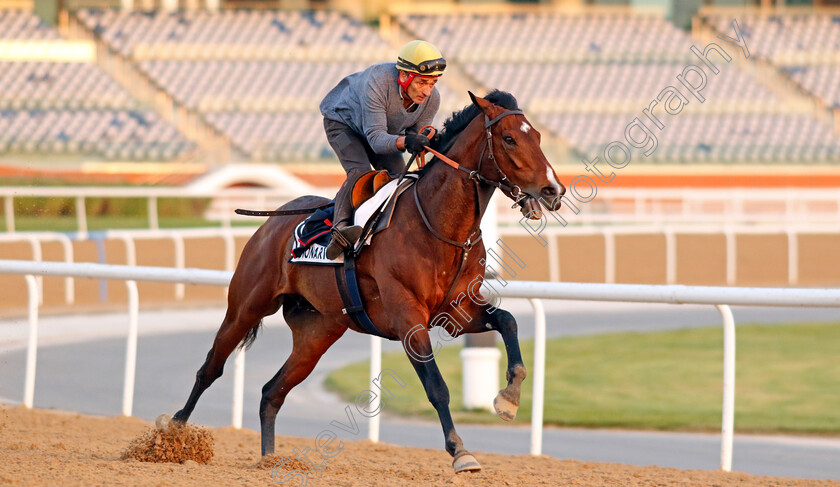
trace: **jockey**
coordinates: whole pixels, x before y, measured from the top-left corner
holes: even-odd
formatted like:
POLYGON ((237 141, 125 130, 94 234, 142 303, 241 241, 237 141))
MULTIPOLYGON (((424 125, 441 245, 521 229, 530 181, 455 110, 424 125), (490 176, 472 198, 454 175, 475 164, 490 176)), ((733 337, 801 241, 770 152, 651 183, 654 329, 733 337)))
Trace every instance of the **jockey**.
POLYGON ((332 240, 326 251, 328 259, 334 259, 360 238, 363 229, 352 222, 352 190, 359 177, 373 169, 386 170, 393 176, 400 174, 406 166, 401 152, 408 150, 412 154, 422 151, 430 142, 426 136, 418 134, 423 127, 431 124, 440 104, 440 96, 434 86, 446 67, 446 62, 439 50, 429 42, 417 40, 407 43, 401 50, 397 62, 375 64, 362 71, 345 77, 323 99, 320 106, 327 138, 347 174, 347 178, 336 195, 332 240))

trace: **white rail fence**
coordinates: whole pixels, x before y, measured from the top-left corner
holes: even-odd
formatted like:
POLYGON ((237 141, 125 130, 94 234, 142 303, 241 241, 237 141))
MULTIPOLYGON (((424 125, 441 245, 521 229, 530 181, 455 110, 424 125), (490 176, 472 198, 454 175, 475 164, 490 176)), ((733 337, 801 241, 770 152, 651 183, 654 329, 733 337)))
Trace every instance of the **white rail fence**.
POLYGON ((243 219, 235 214, 234 209, 243 206, 252 206, 257 209, 272 209, 305 193, 279 189, 255 188, 230 188, 218 191, 193 190, 177 187, 0 187, 0 196, 3 200, 6 231, 14 233, 16 229, 14 205, 14 198, 48 197, 49 198, 62 197, 74 199, 77 232, 84 234, 89 231, 86 203, 87 198, 130 198, 145 199, 147 203, 148 227, 153 230, 159 229, 160 221, 158 203, 161 198, 191 199, 212 198, 212 203, 205 216, 211 219, 220 220, 225 227, 230 226, 232 219, 243 219))
MULTIPOLYGON (((616 238, 627 236, 663 235, 665 242, 665 284, 676 284, 678 275, 678 237, 698 235, 723 235, 725 244, 726 285, 736 285, 738 272, 737 259, 738 237, 749 235, 784 235, 787 243, 787 280, 789 285, 795 285, 799 283, 800 242, 802 235, 840 235, 840 227, 834 226, 800 224, 795 226, 763 226, 741 225, 713 226, 658 226, 560 227, 532 228, 532 232, 545 239, 548 253, 549 281, 559 282, 562 278, 557 237, 600 235, 604 240, 604 283, 616 282, 617 256, 616 238)), ((31 246, 31 260, 38 262, 43 260, 43 244, 47 242, 58 242, 62 245, 64 263, 74 263, 73 241, 96 239, 122 241, 126 248, 126 264, 134 266, 137 262, 136 245, 138 241, 160 239, 172 241, 174 246, 173 267, 181 269, 185 267, 185 240, 196 238, 222 238, 224 242, 224 270, 233 271, 235 264, 235 237, 251 237, 255 227, 233 227, 220 228, 156 229, 109 230, 89 233, 33 232, 22 232, 0 233, 0 243, 25 242, 31 246)), ((73 304, 75 299, 74 278, 68 276, 65 280, 65 304, 73 304)), ((522 236, 522 227, 501 229, 500 235, 522 236)), ((174 299, 181 301, 184 297, 184 283, 176 283, 174 299)), ((482 225, 487 241, 495 241, 490 235, 494 228, 482 225)), ((37 285, 42 289, 40 278, 37 285)))
MULTIPOLYGON (((558 212, 572 224, 675 224, 685 223, 732 224, 840 224, 840 194, 835 189, 809 188, 789 188, 771 189, 749 188, 708 189, 698 188, 606 188, 599 192, 597 198, 590 203, 584 204, 571 200, 582 211, 575 215, 567 204, 558 212)), ((165 187, 1 187, 0 193, 3 203, 7 232, 15 231, 14 199, 34 197, 65 197, 75 199, 77 230, 83 233, 89 231, 85 199, 102 197, 147 199, 148 228, 159 229, 158 201, 162 198, 212 198, 213 202, 206 214, 208 218, 221 221, 226 226, 237 217, 232 211, 239 206, 251 206, 257 209, 270 209, 304 193, 334 194, 332 189, 305 187, 289 190, 261 188, 230 188, 219 191, 165 187)), ((494 205, 499 208, 499 223, 517 226, 521 216, 519 211, 510 209, 506 199, 496 197, 494 205)))
MULTIPOLYGON (((546 227, 542 229, 538 227, 530 227, 531 236, 538 240, 543 239, 548 248, 549 262, 549 280, 558 283, 562 278, 557 237, 600 235, 604 240, 604 282, 610 284, 616 282, 617 256, 616 238, 624 236, 663 236, 665 243, 665 284, 676 284, 678 273, 677 261, 678 253, 677 239, 681 236, 712 235, 723 235, 725 244, 725 257, 726 283, 730 286, 735 285, 738 277, 737 254, 738 236, 759 235, 784 235, 787 243, 787 280, 789 285, 795 285, 799 282, 800 240, 803 235, 840 235, 840 228, 836 225, 806 224, 781 226, 777 225, 690 225, 632 226, 628 225, 616 226, 546 227)), ((522 226, 512 229, 500 228, 500 235, 522 235, 522 226)))
MULTIPOLYGON (((571 200, 581 211, 576 215, 568 205, 558 213, 571 224, 699 224, 791 224, 840 223, 840 192, 833 188, 682 188, 606 188, 598 190, 597 197, 589 203, 583 204, 575 200, 571 200)), ((500 223, 516 225, 521 216, 518 210, 509 210, 501 203, 500 223)))
MULTIPOLYGON (((571 283, 511 282, 487 281, 484 290, 487 296, 494 293, 504 297, 529 299, 535 311, 535 349, 532 373, 533 389, 533 403, 531 433, 531 454, 541 454, 542 448, 545 372, 546 322, 542 299, 683 304, 713 304, 722 315, 724 331, 724 364, 722 417, 721 470, 731 471, 734 426, 735 338, 735 322, 729 306, 840 307, 840 289, 750 288, 669 285, 592 284, 571 283)), ((228 286, 232 273, 224 271, 123 266, 95 264, 0 260, 0 274, 25 275, 29 294, 29 330, 24 397, 24 403, 28 408, 33 406, 36 362, 39 291, 35 277, 56 276, 125 280, 129 290, 129 317, 122 413, 129 416, 132 410, 137 339, 137 318, 139 311, 136 281, 145 281, 228 286)), ((244 352, 238 352, 235 358, 233 410, 232 425, 241 428, 244 385, 244 352)), ((381 338, 371 336, 371 383, 381 374, 381 338)), ((376 414, 369 423, 369 439, 378 442, 380 417, 376 414)))
MULTIPOLYGON (((0 233, 0 243, 9 243, 24 242, 29 244, 31 249, 31 260, 35 262, 43 261, 43 244, 47 242, 58 242, 62 244, 63 259, 65 263, 74 263, 73 241, 102 240, 119 240, 126 246, 126 265, 137 266, 137 242, 147 240, 171 240, 174 248, 172 267, 184 270, 186 261, 185 240, 203 238, 221 238, 224 242, 224 269, 230 271, 234 270, 236 258, 235 238, 239 237, 250 238, 253 234, 256 227, 229 227, 222 228, 155 229, 151 230, 111 230, 88 233, 26 232, 0 233)), ((73 277, 65 277, 65 304, 75 304, 75 285, 73 277)), ((184 299, 184 282, 178 282, 175 287, 174 298, 179 301, 184 299)), ((37 283, 41 292, 43 291, 42 280, 38 278, 37 283)))

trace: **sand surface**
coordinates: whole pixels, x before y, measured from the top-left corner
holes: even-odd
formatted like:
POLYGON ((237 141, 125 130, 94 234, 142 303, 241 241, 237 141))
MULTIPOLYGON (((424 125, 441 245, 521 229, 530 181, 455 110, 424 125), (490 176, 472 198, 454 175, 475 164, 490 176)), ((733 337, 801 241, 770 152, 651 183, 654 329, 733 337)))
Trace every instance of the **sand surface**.
POLYGON ((215 438, 214 456, 206 466, 189 460, 184 464, 139 462, 135 460, 119 460, 131 441, 155 427, 152 423, 135 418, 86 416, 72 413, 0 406, 0 485, 37 485, 182 486, 243 485, 254 486, 291 485, 355 487, 368 486, 640 486, 840 486, 840 482, 758 477, 744 474, 561 460, 547 457, 511 456, 473 452, 484 468, 481 472, 454 475, 450 458, 444 451, 402 447, 381 443, 335 439, 324 451, 334 451, 334 458, 324 460, 316 451, 315 438, 277 437, 277 458, 260 462, 259 435, 256 431, 221 428, 210 430, 215 438), (302 452, 307 448, 309 461, 295 459, 295 448, 302 452), (287 455, 291 460, 277 466, 287 455))

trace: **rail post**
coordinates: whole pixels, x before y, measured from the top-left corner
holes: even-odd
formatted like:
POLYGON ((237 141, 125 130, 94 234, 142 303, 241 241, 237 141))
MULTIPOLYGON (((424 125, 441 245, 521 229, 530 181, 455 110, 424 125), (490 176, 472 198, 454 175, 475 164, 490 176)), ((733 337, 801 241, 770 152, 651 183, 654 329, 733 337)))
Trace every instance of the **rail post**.
POLYGON ((542 438, 543 422, 545 375, 546 319, 544 307, 540 299, 529 299, 535 314, 534 362, 533 379, 533 387, 531 433, 531 439, 530 454, 539 456, 542 452, 542 438))
POLYGON ((234 366, 233 404, 232 407, 232 426, 236 429, 241 429, 243 421, 244 384, 245 356, 245 350, 238 346, 235 353, 234 366))
POLYGON ((715 305, 723 317, 724 337, 724 359, 723 366, 724 370, 723 385, 722 426, 721 463, 721 471, 731 471, 732 461, 734 426, 735 382, 735 327, 733 313, 728 305, 715 305))
POLYGON ((14 210, 13 203, 14 195, 6 195, 4 198, 4 212, 6 223, 6 228, 7 232, 11 233, 15 232, 15 227, 14 210))
MULTIPOLYGON (((174 260, 175 268, 180 269, 185 269, 185 244, 183 235, 177 232, 173 232, 170 236, 173 242, 174 248, 174 260)), ((185 296, 185 286, 183 282, 175 284, 175 299, 179 301, 183 301, 185 296)))
POLYGON ((33 408, 36 365, 37 351, 37 335, 39 296, 37 283, 34 275, 25 275, 28 292, 28 302, 29 332, 27 350, 26 369, 24 393, 24 406, 28 408, 33 408))
POLYGON ((148 214, 149 228, 155 230, 159 229, 158 201, 157 196, 153 195, 148 197, 147 204, 148 214))
POLYGON ((126 357, 122 411, 123 416, 131 416, 132 412, 135 378, 137 346, 139 304, 139 299, 136 281, 130 280, 126 280, 126 285, 128 293, 129 309, 129 324, 126 349, 126 357))
MULTIPOLYGON (((376 381, 381 373, 381 361, 382 357, 381 346, 381 338, 376 336, 371 335, 370 339, 371 349, 370 374, 370 385, 376 386, 376 381)), ((368 436, 369 440, 375 443, 379 441, 380 425, 380 412, 381 394, 374 394, 370 402, 370 408, 374 411, 380 411, 369 419, 369 432, 368 436)), ((370 388, 372 390, 376 387, 370 388)))
POLYGON ((88 232, 88 226, 86 213, 85 196, 81 195, 77 195, 75 199, 76 210, 77 226, 78 233, 81 235, 87 236, 88 232))

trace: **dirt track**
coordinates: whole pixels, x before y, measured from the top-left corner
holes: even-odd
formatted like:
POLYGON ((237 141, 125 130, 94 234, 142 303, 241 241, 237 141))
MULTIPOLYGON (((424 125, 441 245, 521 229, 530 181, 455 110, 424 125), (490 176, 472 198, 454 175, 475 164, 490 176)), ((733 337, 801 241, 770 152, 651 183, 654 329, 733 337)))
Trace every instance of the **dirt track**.
MULTIPOLYGON (((0 485, 130 485, 179 486, 244 485, 265 486, 276 485, 271 476, 272 469, 259 467, 259 435, 251 430, 238 431, 228 428, 215 429, 215 456, 209 464, 153 464, 119 460, 120 454, 134 438, 148 430, 153 424, 134 418, 101 418, 68 413, 0 407, 0 485)), ((547 457, 509 456, 494 454, 475 454, 484 467, 481 473, 453 475, 448 455, 441 450, 429 450, 394 446, 389 444, 345 441, 343 448, 320 472, 309 470, 306 474, 310 486, 436 486, 445 485, 468 486, 689 486, 840 486, 837 482, 757 477, 743 474, 559 460, 547 457)), ((317 462, 313 438, 278 437, 277 450, 280 455, 294 456, 294 449, 311 448, 309 458, 317 462)), ((298 463, 285 470, 275 469, 276 477, 287 480, 286 485, 303 485, 302 478, 289 475, 289 469, 308 466, 298 463)))

